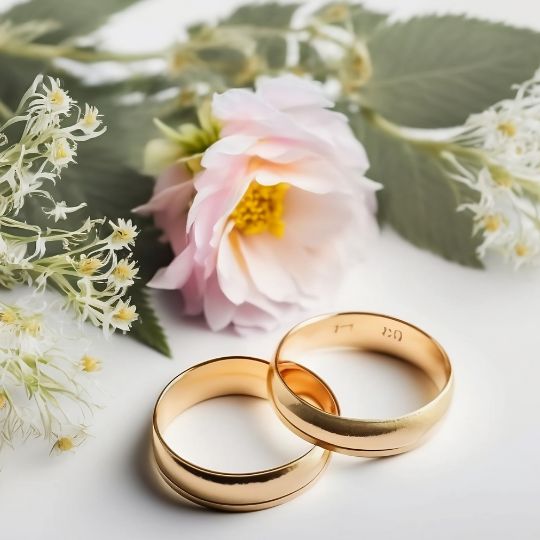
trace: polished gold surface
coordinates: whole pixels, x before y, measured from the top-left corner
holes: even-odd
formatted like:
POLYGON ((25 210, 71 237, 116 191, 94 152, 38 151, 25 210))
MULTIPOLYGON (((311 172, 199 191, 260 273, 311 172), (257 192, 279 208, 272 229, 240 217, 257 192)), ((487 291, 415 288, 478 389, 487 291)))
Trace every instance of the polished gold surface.
MULTIPOLYGON (((268 363, 263 360, 246 357, 227 357, 209 361, 186 370, 170 382, 157 400, 153 418, 153 449, 158 469, 166 483, 179 494, 194 502, 206 506, 229 511, 253 511, 278 505, 296 496, 313 483, 325 469, 330 458, 330 452, 316 446, 294 461, 272 469, 247 473, 227 473, 210 470, 196 465, 184 459, 168 446, 161 434, 176 416, 197 403, 215 397, 229 395, 243 395, 267 398, 267 383, 268 363)), ((306 404, 310 403, 331 414, 339 414, 339 407, 332 393, 316 375, 301 366, 284 362, 282 366, 282 378, 306 404)))
POLYGON ((269 394, 279 417, 286 425, 302 438, 326 449, 355 456, 370 457, 395 455, 412 449, 424 440, 426 435, 445 413, 451 401, 453 381, 452 368, 447 354, 437 342, 417 327, 395 318, 373 313, 340 313, 313 318, 295 327, 283 338, 271 363, 268 378, 269 394), (308 351, 320 349, 352 348, 359 350, 384 353, 406 361, 418 367, 430 377, 439 392, 434 399, 419 409, 400 417, 389 419, 361 419, 341 417, 304 400, 289 384, 284 374, 290 369, 294 360, 308 351))

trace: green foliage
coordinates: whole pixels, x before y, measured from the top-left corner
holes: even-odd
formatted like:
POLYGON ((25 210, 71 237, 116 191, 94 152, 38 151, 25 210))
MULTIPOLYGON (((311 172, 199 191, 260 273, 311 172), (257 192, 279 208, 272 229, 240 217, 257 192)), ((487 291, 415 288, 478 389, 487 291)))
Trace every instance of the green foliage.
POLYGON ((139 286, 135 286, 132 291, 132 301, 136 304, 139 315, 139 320, 134 323, 130 333, 135 339, 168 357, 172 359, 172 353, 168 343, 167 338, 151 305, 148 292, 144 287, 139 286))
MULTIPOLYGON (((290 32, 291 23, 301 3, 263 2, 242 6, 214 26, 199 24, 188 27, 188 39, 175 49, 169 70, 159 75, 137 75, 126 80, 89 87, 55 67, 47 57, 15 56, 0 49, 0 101, 13 108, 38 71, 60 75, 73 98, 98 106, 109 129, 105 135, 80 147, 78 166, 69 168, 58 186, 59 196, 70 204, 87 201, 90 216, 129 217, 136 220, 144 229, 138 240, 136 255, 142 266, 142 276, 134 295, 141 318, 133 333, 140 340, 168 355, 170 351, 142 286, 158 267, 167 264, 172 256, 168 247, 157 243, 158 233, 149 222, 134 218, 130 210, 148 199, 154 186, 151 179, 139 173, 145 143, 157 135, 152 119, 156 117, 175 127, 194 120, 197 101, 188 97, 195 84, 208 83, 208 94, 235 86, 251 86, 260 73, 277 73, 287 69, 288 38, 298 40, 298 65, 293 69, 323 81, 337 77, 344 83, 354 75, 345 62, 326 57, 320 44, 330 24, 334 33, 350 32, 350 40, 366 44, 374 73, 364 86, 343 86, 354 95, 342 96, 339 108, 349 116, 354 131, 366 147, 371 164, 369 176, 385 185, 380 194, 380 219, 413 243, 464 265, 481 266, 475 251, 479 239, 472 236, 471 216, 455 211, 458 205, 475 197, 471 191, 450 179, 439 154, 429 145, 409 141, 386 129, 373 119, 380 118, 405 126, 436 128, 462 124, 468 116, 512 95, 512 85, 530 77, 540 64, 540 35, 532 31, 459 16, 424 16, 401 22, 389 22, 386 14, 348 2, 332 2, 318 9, 308 21, 304 32, 290 32), (165 100, 155 97, 170 88, 182 88, 182 96, 165 100), (363 113, 351 107, 349 101, 362 103, 363 113), (141 99, 127 102, 123 97, 137 94, 141 99)), ((47 18, 58 22, 60 27, 36 39, 37 44, 72 44, 78 37, 98 29, 111 15, 138 0, 98 0, 77 3, 77 9, 66 9, 66 0, 32 0, 13 8, 0 19, 18 22, 47 18)), ((24 210, 28 220, 41 220, 41 211, 30 206, 24 210)), ((351 53, 348 40, 341 47, 351 53)), ((339 39, 333 41, 334 48, 339 46, 339 39)))
POLYGON ((323 21, 329 24, 352 30, 357 38, 365 39, 375 32, 382 23, 388 18, 387 14, 365 8, 362 4, 354 4, 346 2, 332 2, 322 7, 314 14, 323 21))
POLYGON ((364 104, 396 123, 413 127, 434 128, 461 125, 471 113, 479 112, 496 102, 512 95, 512 85, 528 79, 540 65, 540 34, 531 30, 514 28, 506 25, 458 16, 420 16, 407 21, 382 26, 368 41, 368 47, 374 68, 372 78, 363 90, 361 97, 364 104))
POLYGON ((85 35, 97 29, 105 23, 110 16, 117 12, 122 10, 139 1, 140 0, 99 0, 83 1, 49 0, 32 0, 16 5, 1 17, 16 23, 22 23, 33 20, 41 21, 46 20, 51 20, 59 23, 58 28, 46 34, 36 41, 43 43, 57 43, 75 36, 85 35))
POLYGON ((348 115, 354 132, 365 146, 370 162, 368 176, 382 183, 385 188, 379 192, 379 217, 382 222, 390 224, 396 231, 413 244, 441 255, 447 259, 466 265, 476 267, 482 266, 476 255, 477 238, 472 236, 472 220, 469 214, 458 213, 456 209, 459 204, 473 200, 475 196, 471 190, 462 184, 458 184, 450 178, 442 160, 435 151, 428 146, 393 137, 375 126, 370 117, 372 113, 351 112, 347 104, 341 104, 342 112, 348 115))
POLYGON ((270 2, 258 4, 241 6, 229 16, 221 21, 220 25, 238 25, 259 26, 271 28, 288 28, 293 15, 298 8, 300 4, 295 3, 289 4, 282 4, 275 2, 270 2))

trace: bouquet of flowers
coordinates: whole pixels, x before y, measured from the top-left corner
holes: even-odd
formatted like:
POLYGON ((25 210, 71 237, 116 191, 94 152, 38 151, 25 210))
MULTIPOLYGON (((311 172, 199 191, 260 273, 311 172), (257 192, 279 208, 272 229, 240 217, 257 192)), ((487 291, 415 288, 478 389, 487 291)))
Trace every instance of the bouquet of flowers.
MULTIPOLYGON (((30 286, 35 294, 49 287, 60 293, 71 312, 108 332, 118 329, 169 356, 167 339, 149 300, 148 287, 174 291, 185 314, 203 315, 212 331, 232 326, 239 332, 269 329, 289 313, 331 294, 351 264, 366 256, 380 226, 390 226, 411 243, 461 264, 481 267, 500 256, 516 267, 539 262, 540 253, 540 35, 532 31, 459 16, 425 16, 397 22, 356 2, 334 2, 324 5, 268 2, 244 5, 225 18, 193 25, 165 50, 122 53, 101 48, 95 32, 112 15, 138 0, 98 0, 65 10, 62 0, 31 0, 0 13, 0 281, 1 287, 30 286), (104 62, 131 67, 124 79, 88 83, 85 75, 104 62), (147 59, 162 66, 159 71, 145 69, 147 59)), ((16 433, 38 433, 52 439, 56 449, 71 449, 83 435, 86 421, 72 421, 59 394, 86 409, 91 401, 79 376, 97 369, 99 362, 81 352, 74 361, 48 329, 44 308, 14 305, 0 302, 0 442, 10 442, 16 433), (31 401, 40 420, 22 410, 31 401)))

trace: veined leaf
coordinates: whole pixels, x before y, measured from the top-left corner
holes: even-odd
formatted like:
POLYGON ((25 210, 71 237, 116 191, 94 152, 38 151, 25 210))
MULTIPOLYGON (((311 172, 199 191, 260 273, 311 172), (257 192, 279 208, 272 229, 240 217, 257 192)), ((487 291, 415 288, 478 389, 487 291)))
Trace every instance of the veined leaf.
POLYGON ((133 302, 137 307, 139 318, 132 326, 130 335, 142 343, 170 358, 172 355, 166 336, 152 307, 148 291, 143 287, 139 286, 135 286, 131 292, 131 297, 133 302))
POLYGON ((16 5, 1 17, 16 23, 27 22, 33 20, 52 20, 59 23, 59 28, 41 37, 38 41, 42 43, 57 43, 63 40, 77 36, 85 35, 99 28, 111 15, 128 7, 140 0, 97 0, 72 2, 64 0, 32 0, 16 5))
POLYGON ((379 193, 379 215, 381 222, 390 224, 396 231, 413 244, 441 255, 445 258, 467 266, 482 267, 476 253, 479 238, 472 236, 473 223, 470 214, 457 212, 457 205, 477 199, 475 194, 464 185, 454 181, 448 176, 442 160, 436 153, 422 146, 393 137, 375 126, 368 119, 370 113, 352 112, 342 105, 340 110, 348 115, 354 132, 364 145, 370 160, 369 177, 383 184, 384 188, 379 193))
POLYGON ((229 16, 219 22, 222 25, 244 25, 261 26, 271 28, 287 28, 290 24, 293 15, 298 8, 300 4, 295 3, 289 4, 282 4, 275 2, 241 6, 229 16))
POLYGON ((420 16, 407 21, 383 26, 369 38, 368 45, 373 65, 373 77, 362 91, 362 102, 395 123, 413 127, 437 128, 462 124, 471 113, 480 112, 499 100, 513 96, 512 85, 528 79, 540 65, 540 34, 531 30, 515 28, 501 24, 458 16, 420 16))

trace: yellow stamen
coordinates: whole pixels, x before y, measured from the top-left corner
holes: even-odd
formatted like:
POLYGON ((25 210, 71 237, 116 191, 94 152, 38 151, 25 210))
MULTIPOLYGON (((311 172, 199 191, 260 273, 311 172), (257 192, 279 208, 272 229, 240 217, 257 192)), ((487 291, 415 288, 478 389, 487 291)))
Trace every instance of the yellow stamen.
POLYGON ((114 276, 120 280, 127 280, 131 278, 133 274, 132 270, 129 266, 128 264, 123 263, 119 263, 113 271, 114 276))
POLYGON ((81 360, 81 369, 84 371, 89 373, 99 371, 101 368, 101 363, 96 359, 89 355, 84 355, 81 360))
POLYGON ((135 320, 135 316, 136 308, 133 306, 123 306, 114 313, 114 319, 124 322, 130 322, 135 320))
POLYGON ((501 219, 499 215, 493 214, 495 215, 489 215, 485 216, 484 221, 484 229, 489 232, 494 232, 498 230, 501 224, 501 219))
POLYGON ((230 219, 234 221, 237 230, 247 235, 253 235, 268 232, 279 238, 283 236, 285 232, 285 224, 283 220, 284 204, 285 195, 290 186, 285 183, 280 183, 276 185, 264 186, 255 181, 252 181, 243 197, 231 214, 230 219))
POLYGON ((4 408, 7 404, 8 403, 6 395, 2 392, 0 392, 0 410, 4 408))
POLYGON ((23 320, 20 326, 23 331, 29 335, 36 337, 40 335, 41 331, 41 318, 37 316, 33 316, 27 318, 23 320))
POLYGON ((522 243, 517 243, 514 249, 514 250, 517 256, 520 257, 524 257, 529 253, 529 249, 526 245, 522 243))
POLYGON ((112 236, 115 241, 122 242, 127 242, 131 241, 134 237, 134 235, 130 229, 126 228, 119 228, 113 232, 112 236))
POLYGON ((61 105, 64 103, 65 97, 65 93, 59 88, 56 89, 50 93, 49 97, 49 101, 54 105, 61 105))
POLYGON ((61 142, 56 144, 55 143, 54 154, 54 159, 58 161, 65 159, 70 157, 70 150, 67 144, 61 142))
POLYGON ((59 450, 63 452, 72 450, 73 449, 75 445, 72 439, 73 438, 67 437, 60 437, 55 444, 55 447, 59 450))
POLYGON ((97 110, 91 109, 87 112, 83 118, 83 123, 87 126, 92 126, 96 123, 97 119, 97 110))
POLYGON ((91 276, 98 270, 103 266, 103 262, 99 259, 95 257, 85 258, 80 260, 78 264, 78 271, 82 274, 86 276, 91 276))
POLYGON ((7 310, 1 313, 0 316, 0 321, 3 323, 8 324, 12 324, 16 322, 18 317, 16 312, 10 309, 7 309, 7 310))
POLYGON ((497 126, 497 130, 507 137, 513 137, 515 136, 517 132, 517 128, 515 124, 514 123, 510 121, 505 121, 507 122, 502 122, 497 126))

